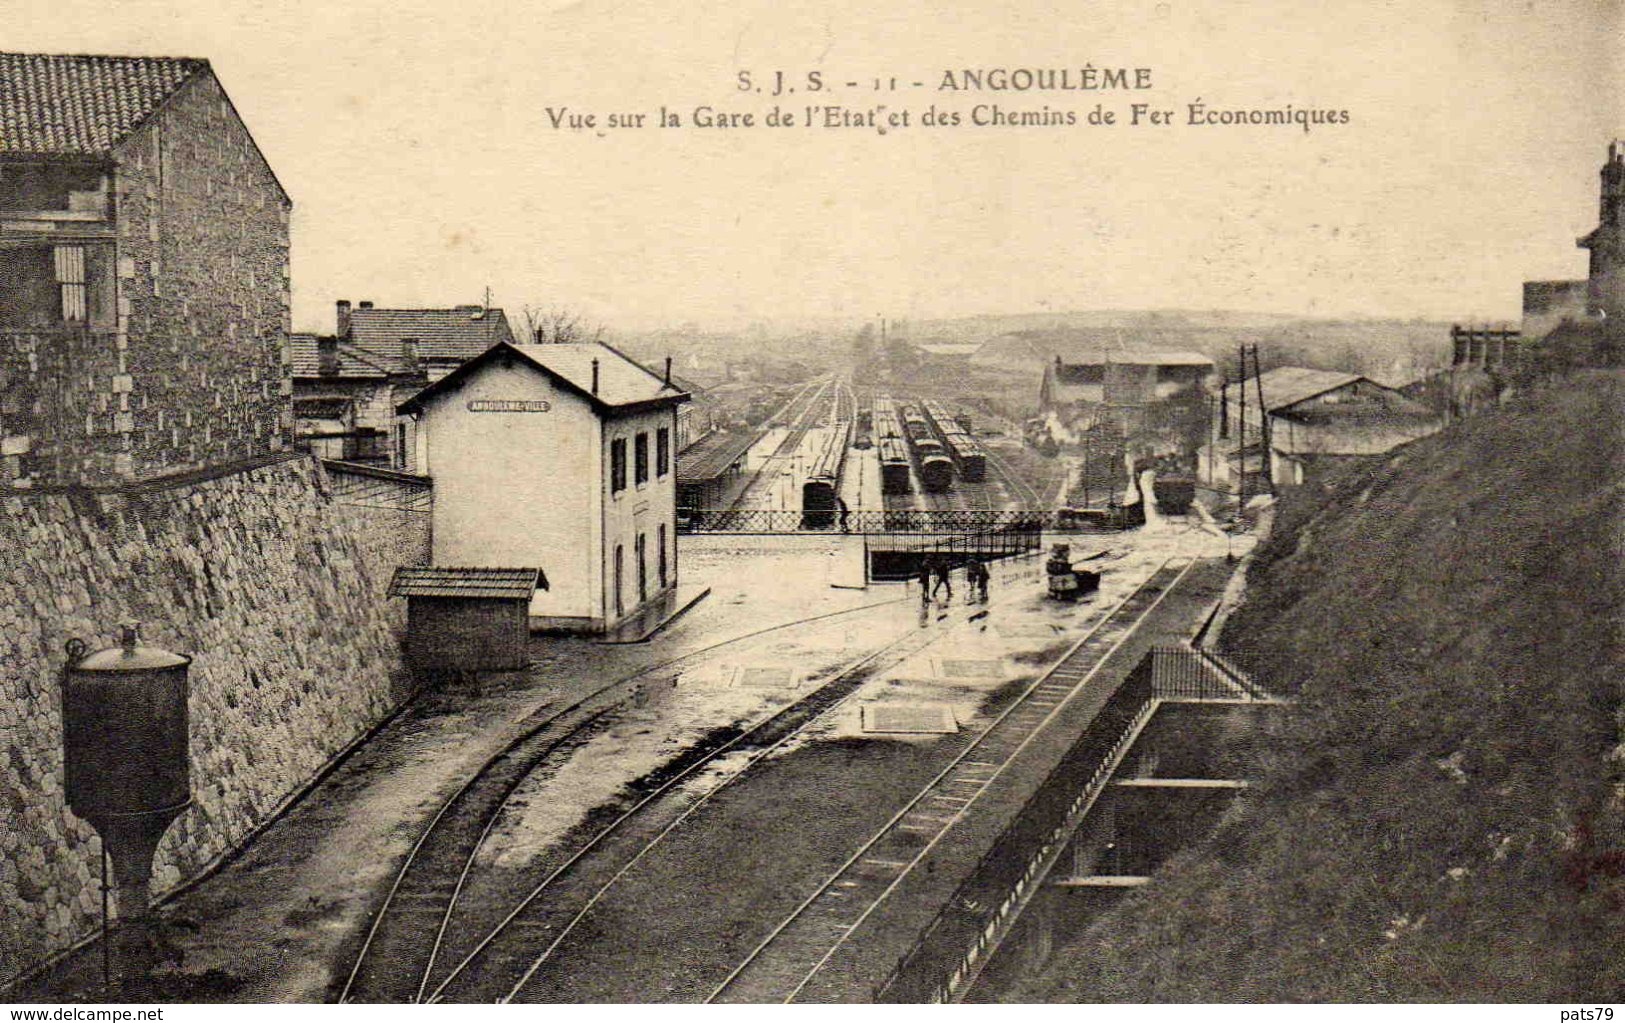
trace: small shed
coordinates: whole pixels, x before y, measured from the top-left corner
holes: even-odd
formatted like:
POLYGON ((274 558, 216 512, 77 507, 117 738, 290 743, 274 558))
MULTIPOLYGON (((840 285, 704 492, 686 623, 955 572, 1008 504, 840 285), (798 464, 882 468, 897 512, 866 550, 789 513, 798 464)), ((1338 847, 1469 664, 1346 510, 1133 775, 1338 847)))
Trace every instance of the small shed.
POLYGON ((529 606, 537 588, 548 590, 547 580, 539 568, 437 567, 401 567, 396 570, 388 595, 408 599, 406 655, 408 664, 417 670, 516 670, 528 664, 529 606))

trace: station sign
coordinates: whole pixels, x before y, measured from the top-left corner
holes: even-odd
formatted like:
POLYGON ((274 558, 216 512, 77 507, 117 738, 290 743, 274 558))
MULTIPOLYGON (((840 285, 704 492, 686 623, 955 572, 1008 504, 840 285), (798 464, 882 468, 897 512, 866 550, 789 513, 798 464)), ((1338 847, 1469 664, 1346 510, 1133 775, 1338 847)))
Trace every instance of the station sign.
POLYGON ((545 400, 520 400, 478 399, 467 401, 467 409, 471 412, 492 412, 545 413, 551 410, 550 402, 545 400))

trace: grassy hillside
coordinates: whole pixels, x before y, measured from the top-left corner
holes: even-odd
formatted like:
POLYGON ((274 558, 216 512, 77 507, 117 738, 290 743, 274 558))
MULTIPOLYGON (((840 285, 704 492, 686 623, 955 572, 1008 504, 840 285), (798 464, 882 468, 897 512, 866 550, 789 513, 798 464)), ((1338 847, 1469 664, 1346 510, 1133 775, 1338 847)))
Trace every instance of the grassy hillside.
POLYGON ((1149 886, 1122 902, 1013 997, 1017 1001, 1618 1001, 1625 998, 1625 760, 1621 712, 1622 429, 1620 375, 1591 372, 1418 443, 1380 465, 1351 471, 1283 502, 1276 529, 1250 571, 1247 603, 1225 632, 1233 654, 1272 687, 1298 696, 1257 786, 1206 845, 1183 853, 1149 886))

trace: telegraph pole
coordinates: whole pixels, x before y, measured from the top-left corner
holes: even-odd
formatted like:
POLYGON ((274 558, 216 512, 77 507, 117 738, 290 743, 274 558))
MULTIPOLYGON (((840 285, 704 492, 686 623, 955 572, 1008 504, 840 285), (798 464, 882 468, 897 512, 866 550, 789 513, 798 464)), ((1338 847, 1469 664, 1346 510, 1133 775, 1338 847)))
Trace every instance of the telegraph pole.
POLYGON ((1239 349, 1238 389, 1239 393, 1238 432, 1238 461, 1239 467, 1238 490, 1238 501, 1245 504, 1247 471, 1246 456, 1246 424, 1245 420, 1246 408, 1246 349, 1244 343, 1239 349))

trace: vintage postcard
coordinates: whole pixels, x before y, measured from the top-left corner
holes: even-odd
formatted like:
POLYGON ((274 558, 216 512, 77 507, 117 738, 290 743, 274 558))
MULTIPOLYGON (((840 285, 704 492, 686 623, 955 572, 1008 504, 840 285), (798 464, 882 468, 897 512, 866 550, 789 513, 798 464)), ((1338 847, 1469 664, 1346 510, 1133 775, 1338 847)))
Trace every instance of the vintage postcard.
POLYGON ((1542 1003, 1556 1023, 1610 1020, 1625 991, 1625 747, 1621 735, 1621 337, 1625 306, 1625 10, 1617 0, 1415 0, 1387 4, 1125 0, 861 4, 508 2, 0 3, 0 994, 18 1019, 73 1019, 97 1002, 148 1014, 185 1003, 488 1004, 559 1003, 1542 1003))

